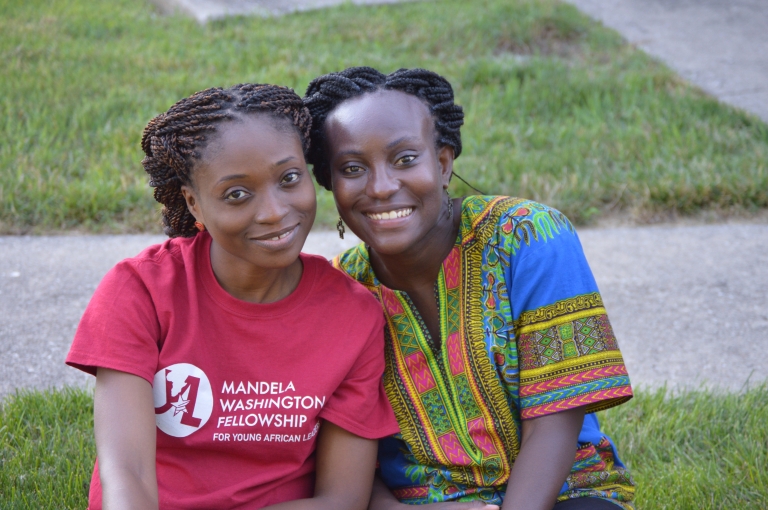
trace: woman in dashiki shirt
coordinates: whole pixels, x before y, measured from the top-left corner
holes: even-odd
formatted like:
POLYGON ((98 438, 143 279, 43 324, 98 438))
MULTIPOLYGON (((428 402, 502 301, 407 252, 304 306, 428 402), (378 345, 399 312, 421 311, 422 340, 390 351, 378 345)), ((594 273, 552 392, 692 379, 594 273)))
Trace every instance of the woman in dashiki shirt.
POLYGON ((309 158, 319 183, 332 191, 342 220, 365 242, 334 259, 335 265, 371 290, 383 305, 388 325, 384 383, 402 432, 380 443, 380 476, 369 508, 392 508, 400 503, 415 504, 451 501, 482 501, 508 509, 544 510, 633 508, 634 485, 609 438, 602 434, 593 413, 626 402, 632 395, 627 373, 599 293, 573 227, 564 214, 544 205, 520 198, 481 196, 452 199, 446 194, 455 158, 461 153, 462 108, 453 103, 453 90, 445 79, 424 69, 400 70, 386 76, 371 68, 353 68, 315 78, 303 99, 313 115, 312 148, 309 158))

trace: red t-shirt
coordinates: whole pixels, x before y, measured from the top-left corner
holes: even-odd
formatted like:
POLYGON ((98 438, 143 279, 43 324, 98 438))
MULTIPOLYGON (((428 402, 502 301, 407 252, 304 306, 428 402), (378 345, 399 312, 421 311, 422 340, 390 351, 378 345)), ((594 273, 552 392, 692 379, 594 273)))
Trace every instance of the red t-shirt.
MULTIPOLYGON (((249 509, 312 496, 314 488, 315 448, 320 419, 327 420, 358 436, 377 439, 399 431, 381 383, 384 366, 383 315, 379 304, 368 291, 338 271, 323 258, 302 254, 303 274, 296 290, 278 303, 254 304, 238 300, 220 288, 210 265, 210 236, 206 232, 190 239, 177 238, 149 248, 136 257, 122 261, 105 276, 84 313, 66 362, 93 375, 100 366, 140 376, 153 385, 157 430, 157 479, 161 508, 207 509, 228 508, 249 509)), ((101 488, 96 464, 91 484, 89 509, 101 509, 101 488)))

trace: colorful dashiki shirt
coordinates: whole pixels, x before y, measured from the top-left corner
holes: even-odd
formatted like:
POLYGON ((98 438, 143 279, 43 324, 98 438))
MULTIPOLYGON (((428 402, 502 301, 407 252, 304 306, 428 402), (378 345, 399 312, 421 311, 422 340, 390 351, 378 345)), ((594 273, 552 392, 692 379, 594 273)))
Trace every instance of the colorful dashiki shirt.
MULTIPOLYGON (((512 466, 520 448, 521 421, 585 405, 589 414, 623 403, 632 397, 629 379, 603 304, 573 227, 563 214, 539 203, 515 198, 474 196, 463 200, 460 231, 455 246, 443 263, 436 284, 442 342, 434 343, 406 292, 389 289, 379 283, 371 267, 366 246, 358 246, 335 258, 334 265, 365 285, 382 302, 388 324, 384 384, 402 432, 380 442, 379 461, 383 480, 403 503, 417 504, 430 502, 481 500, 501 504, 512 466)), ((622 508, 633 508, 634 485, 609 438, 602 434, 594 414, 586 415, 572 471, 562 488, 558 501, 585 496, 606 498, 622 508)))

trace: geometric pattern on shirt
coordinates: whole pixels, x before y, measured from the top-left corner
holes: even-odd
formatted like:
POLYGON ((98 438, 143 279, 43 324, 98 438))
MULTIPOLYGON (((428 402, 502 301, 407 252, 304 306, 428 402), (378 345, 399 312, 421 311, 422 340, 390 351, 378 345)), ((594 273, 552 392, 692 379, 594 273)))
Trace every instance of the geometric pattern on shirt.
POLYGON ((522 314, 516 323, 519 336, 518 347, 521 374, 520 379, 521 414, 524 419, 532 418, 575 407, 586 406, 586 412, 593 412, 617 405, 631 398, 632 394, 627 372, 612 329, 599 294, 595 293, 574 297, 522 314))
POLYGON ((603 439, 598 445, 588 444, 583 445, 577 450, 575 463, 571 473, 566 480, 569 490, 557 498, 559 502, 579 497, 594 497, 605 498, 627 510, 634 509, 635 484, 628 470, 615 464, 612 447, 608 439, 603 439))

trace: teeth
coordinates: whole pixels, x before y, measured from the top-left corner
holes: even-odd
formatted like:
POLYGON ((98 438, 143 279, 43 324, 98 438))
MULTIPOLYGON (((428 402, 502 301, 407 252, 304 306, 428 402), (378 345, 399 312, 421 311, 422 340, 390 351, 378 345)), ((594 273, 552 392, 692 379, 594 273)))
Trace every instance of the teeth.
POLYGON ((280 235, 269 239, 270 241, 274 241, 282 239, 288 236, 292 231, 288 231, 280 235))
POLYGON ((409 216, 413 212, 413 208, 407 208, 398 210, 379 213, 374 213, 366 214, 369 218, 377 220, 386 220, 399 218, 409 216))

